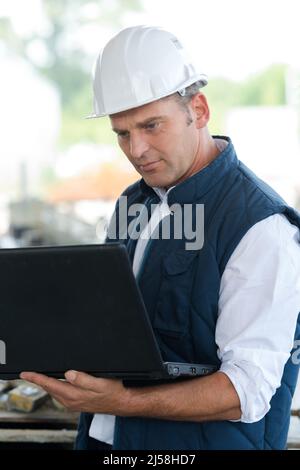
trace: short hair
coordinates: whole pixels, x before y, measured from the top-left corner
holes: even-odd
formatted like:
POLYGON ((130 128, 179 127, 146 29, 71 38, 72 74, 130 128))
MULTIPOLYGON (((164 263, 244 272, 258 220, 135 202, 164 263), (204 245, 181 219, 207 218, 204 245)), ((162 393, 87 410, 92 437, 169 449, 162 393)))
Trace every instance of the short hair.
POLYGON ((186 104, 191 101, 192 97, 198 93, 201 86, 201 83, 199 82, 195 82, 184 89, 177 92, 176 94, 179 99, 181 102, 186 104))
POLYGON ((187 116, 187 125, 190 125, 193 121, 188 105, 192 98, 199 92, 199 88, 201 87, 201 83, 199 82, 195 82, 184 89, 172 94, 166 98, 171 98, 175 99, 177 103, 181 106, 184 112, 186 112, 187 116))

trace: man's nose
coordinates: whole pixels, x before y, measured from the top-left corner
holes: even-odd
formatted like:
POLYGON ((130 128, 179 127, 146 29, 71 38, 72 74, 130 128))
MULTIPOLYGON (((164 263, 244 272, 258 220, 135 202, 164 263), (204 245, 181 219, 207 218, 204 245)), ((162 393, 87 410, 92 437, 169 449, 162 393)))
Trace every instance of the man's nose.
POLYGON ((137 159, 141 158, 142 155, 149 149, 149 145, 146 139, 140 135, 131 135, 130 138, 130 153, 132 157, 132 158, 137 159))

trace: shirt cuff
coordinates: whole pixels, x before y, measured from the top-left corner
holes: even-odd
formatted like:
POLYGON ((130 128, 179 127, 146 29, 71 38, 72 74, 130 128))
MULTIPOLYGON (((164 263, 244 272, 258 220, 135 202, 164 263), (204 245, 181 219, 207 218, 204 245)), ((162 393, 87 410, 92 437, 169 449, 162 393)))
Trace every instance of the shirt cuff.
POLYGON ((232 383, 239 397, 241 410, 241 418, 238 420, 231 420, 247 423, 253 423, 258 421, 264 417, 270 408, 270 402, 273 392, 264 379, 263 375, 260 368, 246 361, 242 361, 237 364, 229 361, 227 362, 223 362, 220 368, 220 371, 226 374, 232 383), (269 396, 269 400, 265 398, 269 396))

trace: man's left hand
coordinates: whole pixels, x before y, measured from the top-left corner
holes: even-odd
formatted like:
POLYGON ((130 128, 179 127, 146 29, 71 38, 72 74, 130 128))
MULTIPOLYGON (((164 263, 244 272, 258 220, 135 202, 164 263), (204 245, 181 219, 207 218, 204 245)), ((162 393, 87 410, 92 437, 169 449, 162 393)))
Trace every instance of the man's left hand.
POLYGON ((70 370, 65 373, 65 382, 38 373, 30 372, 22 372, 20 377, 41 387, 53 397, 68 409, 72 411, 81 411, 93 413, 103 413, 124 416, 128 413, 129 389, 125 388, 121 380, 96 378, 85 373, 70 370))

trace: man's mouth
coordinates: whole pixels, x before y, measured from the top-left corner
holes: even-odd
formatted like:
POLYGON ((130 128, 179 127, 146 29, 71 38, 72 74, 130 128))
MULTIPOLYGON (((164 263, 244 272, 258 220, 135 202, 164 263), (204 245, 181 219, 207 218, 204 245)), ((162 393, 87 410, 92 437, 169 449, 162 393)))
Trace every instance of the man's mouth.
POLYGON ((160 160, 158 160, 156 161, 151 162, 141 165, 138 166, 138 167, 141 171, 146 172, 153 171, 157 166, 160 162, 160 160))

